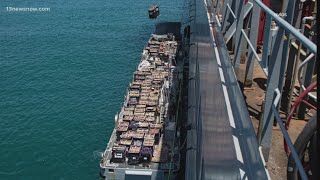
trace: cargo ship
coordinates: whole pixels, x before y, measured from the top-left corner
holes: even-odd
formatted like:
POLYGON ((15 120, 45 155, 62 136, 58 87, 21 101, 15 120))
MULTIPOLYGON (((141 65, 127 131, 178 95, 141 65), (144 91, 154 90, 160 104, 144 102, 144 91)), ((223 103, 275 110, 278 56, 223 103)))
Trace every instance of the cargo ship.
POLYGON ((180 166, 180 152, 179 148, 180 142, 179 138, 178 115, 178 109, 181 95, 179 95, 182 79, 182 64, 179 60, 178 55, 180 43, 177 39, 173 32, 164 34, 151 34, 151 35, 142 52, 140 63, 133 74, 132 82, 130 83, 122 106, 120 112, 115 115, 115 127, 105 150, 102 154, 102 158, 100 164, 100 175, 102 179, 115 179, 119 180, 124 179, 175 179, 180 166))

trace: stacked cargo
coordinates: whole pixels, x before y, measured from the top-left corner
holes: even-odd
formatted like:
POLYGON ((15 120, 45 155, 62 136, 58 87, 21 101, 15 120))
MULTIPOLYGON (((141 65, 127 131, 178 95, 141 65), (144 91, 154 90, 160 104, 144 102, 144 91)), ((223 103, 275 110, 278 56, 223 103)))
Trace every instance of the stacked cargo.
POLYGON ((166 103, 168 102, 170 91, 168 84, 169 84, 171 69, 174 66, 168 61, 167 56, 169 54, 174 57, 177 50, 177 42, 175 42, 173 36, 158 38, 157 39, 155 34, 149 41, 148 45, 144 50, 149 54, 142 56, 144 58, 139 66, 137 71, 134 72, 133 79, 128 90, 128 93, 117 123, 118 125, 116 129, 116 139, 113 145, 111 162, 126 162, 130 165, 142 164, 147 164, 151 162, 166 162, 167 160, 168 149, 163 141, 164 125, 163 117, 166 117, 167 112, 163 110, 166 103), (158 55, 159 53, 165 55, 160 57, 158 55))

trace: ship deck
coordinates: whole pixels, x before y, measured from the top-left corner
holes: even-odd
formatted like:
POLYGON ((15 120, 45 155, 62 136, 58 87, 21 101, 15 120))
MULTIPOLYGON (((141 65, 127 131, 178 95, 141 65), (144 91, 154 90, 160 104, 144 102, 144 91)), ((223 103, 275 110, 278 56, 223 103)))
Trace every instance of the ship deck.
POLYGON ((175 137, 176 131, 175 104, 178 96, 179 80, 179 67, 175 58, 178 51, 179 44, 172 33, 161 35, 152 34, 142 53, 141 60, 136 70, 133 74, 133 78, 128 88, 126 97, 120 112, 116 117, 116 125, 109 142, 100 165, 104 169, 127 169, 136 170, 140 169, 147 170, 161 170, 166 171, 179 168, 179 153, 174 150, 177 141, 175 137), (176 162, 174 166, 170 166, 172 162, 176 162))

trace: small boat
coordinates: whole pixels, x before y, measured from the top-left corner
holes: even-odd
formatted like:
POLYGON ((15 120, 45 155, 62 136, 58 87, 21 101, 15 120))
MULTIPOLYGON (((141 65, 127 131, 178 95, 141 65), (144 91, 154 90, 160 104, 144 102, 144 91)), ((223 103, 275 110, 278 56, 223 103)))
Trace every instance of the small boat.
POLYGON ((149 18, 152 19, 156 19, 159 15, 160 14, 159 7, 158 5, 151 5, 148 10, 149 14, 149 18))

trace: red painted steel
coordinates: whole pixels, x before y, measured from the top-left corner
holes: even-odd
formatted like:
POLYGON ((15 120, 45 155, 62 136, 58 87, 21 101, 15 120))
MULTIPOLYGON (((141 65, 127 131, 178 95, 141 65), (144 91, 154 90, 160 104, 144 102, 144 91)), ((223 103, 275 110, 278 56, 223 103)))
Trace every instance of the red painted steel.
MULTIPOLYGON (((260 13, 259 31, 258 36, 258 45, 262 45, 263 41, 264 25, 265 25, 266 13, 262 11, 260 13)), ((262 1, 266 6, 270 7, 270 0, 264 0, 262 1)))

